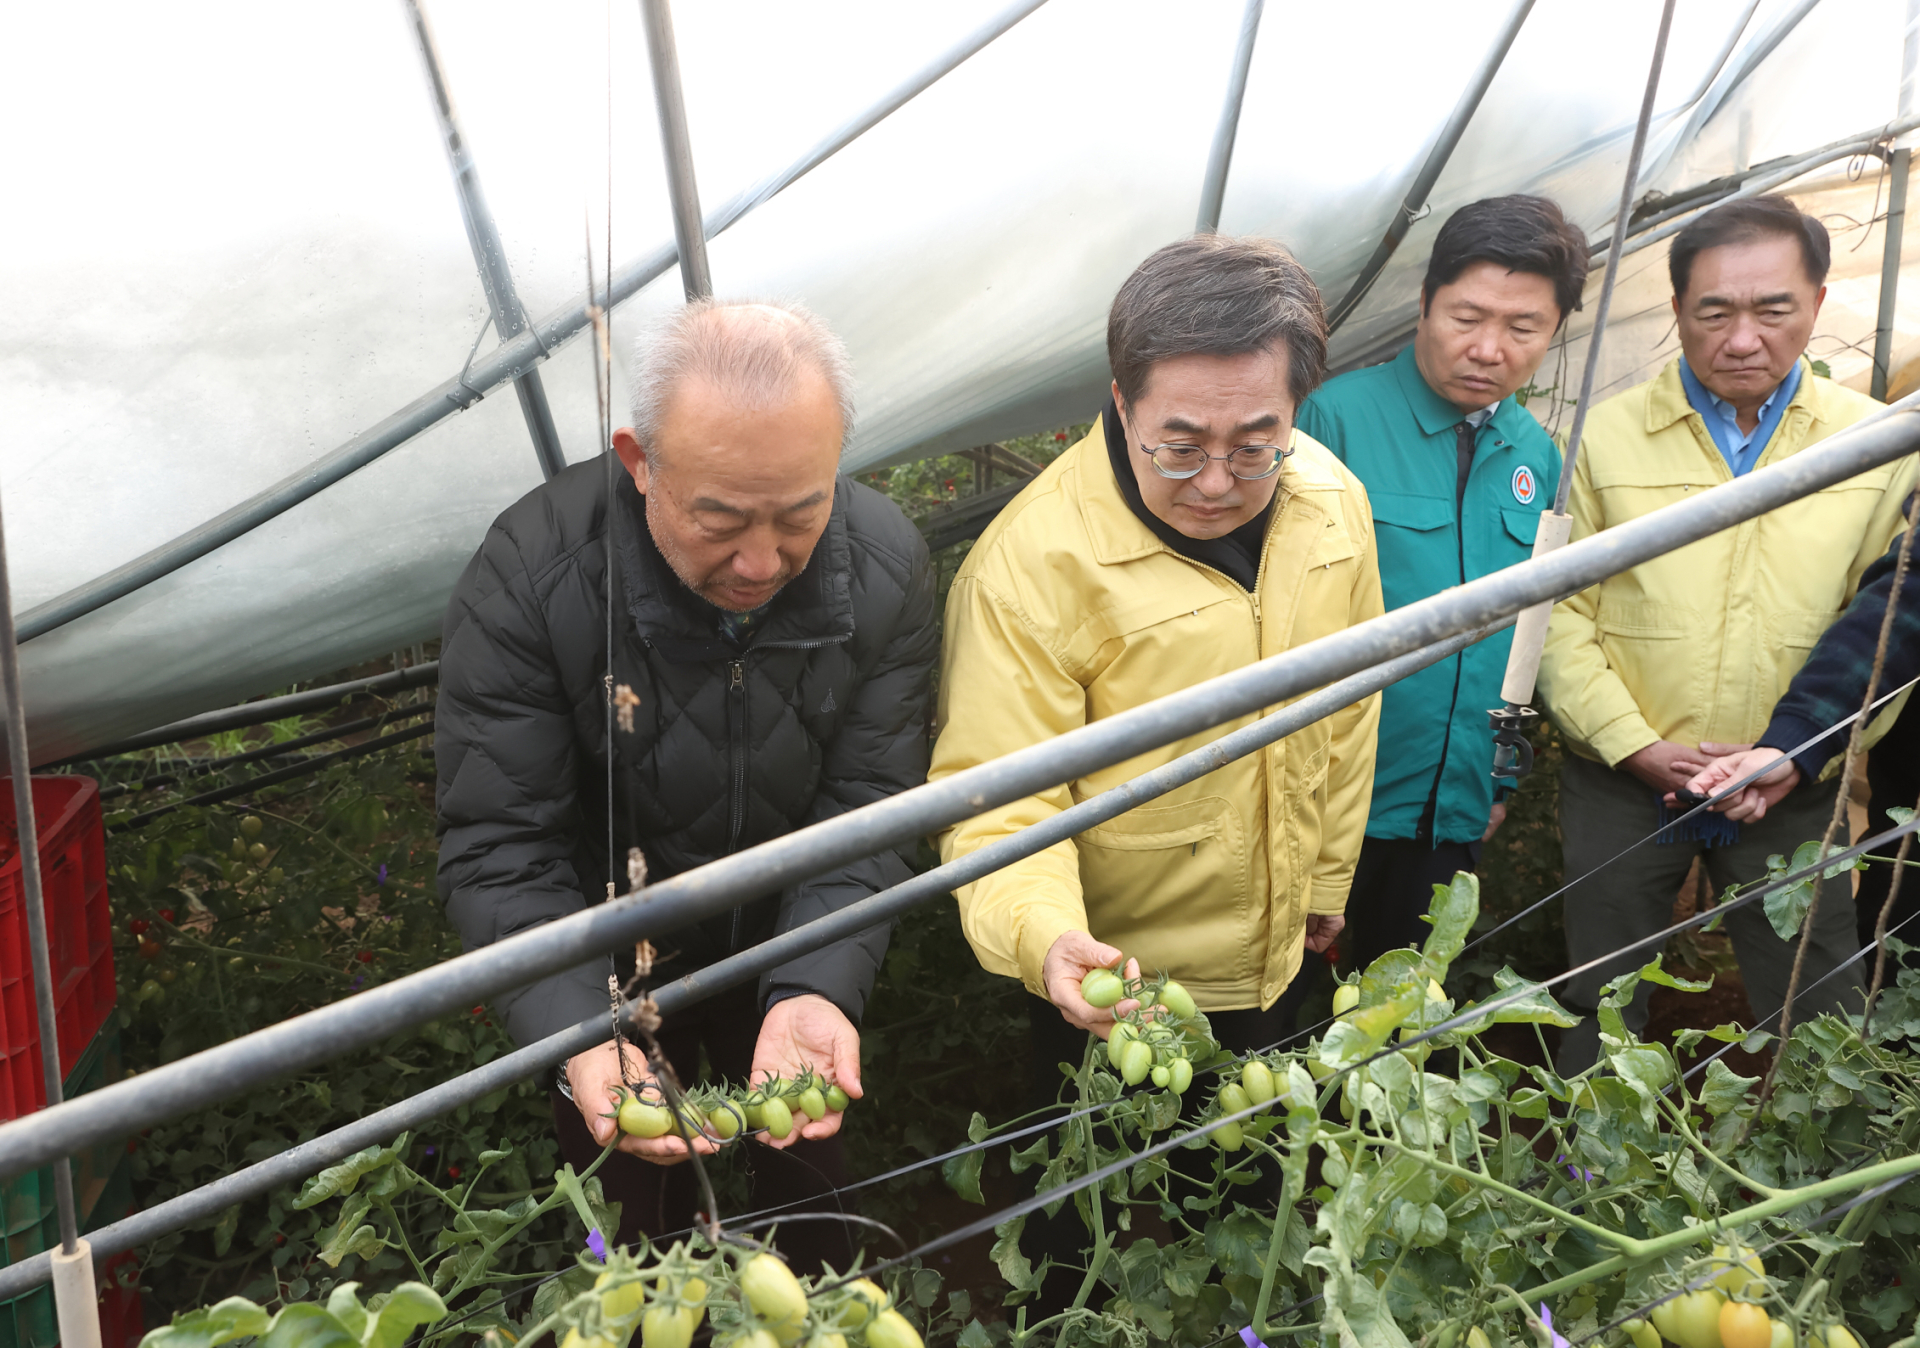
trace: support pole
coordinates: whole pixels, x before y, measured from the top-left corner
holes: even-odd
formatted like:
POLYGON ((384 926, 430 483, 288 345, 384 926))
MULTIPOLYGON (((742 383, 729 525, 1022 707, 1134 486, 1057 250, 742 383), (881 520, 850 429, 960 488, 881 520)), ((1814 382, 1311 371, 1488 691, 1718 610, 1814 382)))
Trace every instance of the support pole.
MULTIPOLYGON (((1537 530, 1533 556, 1540 558, 1564 546, 1570 537, 1571 521, 1567 507, 1580 442, 1590 405, 1600 350, 1618 274, 1675 8, 1675 0, 1665 0, 1642 102, 1626 166, 1606 266, 1563 467, 1551 510, 1543 511, 1537 530)), ((1552 601, 1531 607, 1520 614, 1501 691, 1506 707, 1491 713, 1497 732, 1517 731, 1538 715, 1530 709, 1552 606, 1552 601)), ((1514 760, 1496 753, 1495 777, 1509 781, 1525 771, 1513 772, 1514 760)), ((1496 743, 1513 744, 1496 733, 1496 743)))
POLYGON ((1195 232, 1208 233, 1217 231, 1253 53, 1265 0, 1247 0, 1230 73, 1225 100, 1205 171, 1195 232))
MULTIPOLYGON (((403 0, 423 63, 429 91, 458 194, 462 216, 499 341, 504 345, 529 329, 526 313, 517 295, 496 224, 482 190, 476 162, 464 138, 423 5, 423 0, 403 0)), ((567 465, 539 371, 531 368, 514 378, 515 389, 544 479, 550 479, 567 465)))
MULTIPOLYGON (((39 1033, 47 1109, 63 1103, 63 1085, 57 1013, 51 972, 44 897, 18 654, 3 526, 0 529, 0 695, 5 697, 6 737, 16 814, 15 825, 39 1033)), ((74 1348, 99 1348, 98 1305, 93 1294, 92 1265, 79 1238, 70 1163, 63 1155, 51 1159, 59 1230, 62 1286, 57 1301, 61 1342, 74 1348)))
MULTIPOLYGON (((1892 151, 1889 176, 1889 201, 1884 232, 1883 264, 1876 327, 1870 389, 1871 397, 1885 401, 1890 379, 1896 302, 1903 250, 1904 218, 1912 153, 1909 145, 1897 145, 1892 151)), ((1905 23, 1902 68, 1897 115, 1902 121, 1911 117, 1916 106, 1916 67, 1920 65, 1920 0, 1909 0, 1905 23)))
POLYGON ((685 109, 669 0, 640 0, 647 41, 684 292, 688 302, 711 297, 712 286, 685 109))
POLYGON ((1533 5, 1533 0, 1518 0, 1504 27, 1472 77, 1390 223, 1389 228, 1351 287, 1328 314, 1328 333, 1338 328, 1360 304, 1413 224, 1425 213, 1429 196, 1508 53, 1533 5))

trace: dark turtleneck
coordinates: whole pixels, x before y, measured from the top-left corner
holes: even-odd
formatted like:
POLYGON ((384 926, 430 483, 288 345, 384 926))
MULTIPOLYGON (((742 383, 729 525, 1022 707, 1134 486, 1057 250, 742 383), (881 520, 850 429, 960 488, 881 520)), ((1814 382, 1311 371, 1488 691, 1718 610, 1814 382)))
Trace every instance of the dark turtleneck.
POLYGON ((1145 504, 1129 456, 1139 451, 1128 443, 1115 402, 1111 398, 1101 417, 1110 461, 1117 485, 1133 513, 1159 539, 1184 557, 1224 573, 1250 593, 1255 587, 1267 529, 1279 491, 1259 515, 1228 534, 1214 539, 1195 539, 1184 534, 1151 512, 1145 504))

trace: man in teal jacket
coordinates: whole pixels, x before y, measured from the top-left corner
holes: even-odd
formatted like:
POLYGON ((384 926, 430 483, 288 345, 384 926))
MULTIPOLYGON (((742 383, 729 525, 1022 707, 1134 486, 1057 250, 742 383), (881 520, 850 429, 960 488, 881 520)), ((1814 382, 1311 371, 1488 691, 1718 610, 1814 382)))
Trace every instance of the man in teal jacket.
MULTIPOLYGON (((1414 341, 1391 362, 1347 373, 1323 385, 1301 408, 1296 425, 1338 455, 1365 484, 1371 501, 1386 608, 1391 610, 1524 560, 1530 555, 1539 514, 1553 499, 1562 461, 1558 447, 1512 395, 1529 384, 1565 317, 1579 304, 1587 270, 1588 243, 1551 201, 1529 195, 1480 200, 1457 211, 1435 236, 1414 341)), ((1488 709, 1501 705, 1500 687, 1511 640, 1501 632, 1384 690, 1371 812, 1347 910, 1348 940, 1361 967, 1385 951, 1424 941, 1432 885, 1477 865, 1481 845, 1505 817, 1494 791, 1488 709)))

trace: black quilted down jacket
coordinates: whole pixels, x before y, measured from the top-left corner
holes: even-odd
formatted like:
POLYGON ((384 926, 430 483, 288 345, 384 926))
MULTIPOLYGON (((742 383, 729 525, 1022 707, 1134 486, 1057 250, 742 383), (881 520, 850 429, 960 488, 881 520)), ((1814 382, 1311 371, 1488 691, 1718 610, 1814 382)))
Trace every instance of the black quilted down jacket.
MULTIPOLYGON (((829 523, 808 564, 739 648, 721 638, 717 611, 680 584, 654 546, 633 480, 621 472, 613 521, 623 594, 616 676, 639 696, 632 735, 616 731, 613 817, 622 891, 627 847, 642 847, 655 881, 924 782, 930 681, 938 644, 933 585, 922 538, 890 501, 842 476, 829 523)), ((457 584, 444 622, 436 732, 440 892, 467 949, 475 948, 580 910, 606 894, 604 463, 594 460, 569 468, 501 514, 457 584)), ((673 978, 906 879, 908 865, 891 850, 655 941, 668 955, 657 976, 673 978)), ((763 978, 760 992, 817 991, 858 1021, 889 934, 884 926, 783 966, 763 978)), ((496 999, 517 1042, 526 1044, 606 1011, 609 960, 563 973, 496 999)))

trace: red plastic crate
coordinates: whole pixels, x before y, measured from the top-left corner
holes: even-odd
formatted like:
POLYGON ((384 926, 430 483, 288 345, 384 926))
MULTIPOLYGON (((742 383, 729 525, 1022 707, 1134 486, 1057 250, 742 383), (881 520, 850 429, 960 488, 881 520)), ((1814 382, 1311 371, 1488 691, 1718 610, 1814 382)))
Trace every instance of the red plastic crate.
MULTIPOLYGON (((97 782, 80 776, 43 776, 32 779, 62 1075, 70 1074, 114 1007, 115 987, 102 820, 97 782)), ((14 804, 11 791, 0 783, 0 1121, 16 1118, 45 1106, 45 1088, 30 959, 14 804)))
POLYGON ((135 1348, 146 1332, 139 1282, 140 1262, 138 1254, 130 1249, 113 1257, 96 1270, 96 1283, 99 1293, 102 1348, 135 1348))

